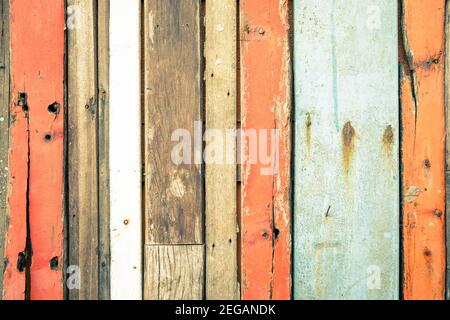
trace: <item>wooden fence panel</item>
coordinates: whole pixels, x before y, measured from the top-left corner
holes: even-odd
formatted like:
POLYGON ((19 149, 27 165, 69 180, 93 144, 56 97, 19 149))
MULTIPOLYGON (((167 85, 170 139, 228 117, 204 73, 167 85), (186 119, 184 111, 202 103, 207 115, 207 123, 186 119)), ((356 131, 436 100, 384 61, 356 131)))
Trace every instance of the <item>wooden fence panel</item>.
POLYGON ((111 0, 110 7, 110 82, 111 89, 110 98, 110 166, 111 218, 111 295, 112 299, 131 299, 140 300, 142 296, 142 240, 141 189, 142 185, 141 164, 141 145, 140 64, 140 1, 111 0))
POLYGON ((240 12, 241 105, 243 138, 242 195, 241 226, 242 230, 241 261, 242 275, 241 286, 243 299, 289 299, 291 288, 290 183, 290 70, 288 0, 240 0, 240 12), (254 132, 258 138, 250 138, 254 132))
MULTIPOLYGON (((5 235, 7 228, 7 217, 9 216, 8 203, 8 180, 9 176, 8 169, 9 131, 9 111, 10 107, 9 80, 9 0, 1 0, 0 3, 0 64, 0 258, 2 262, 4 258, 5 235)), ((3 293, 3 277, 4 273, 0 271, 0 300, 2 299, 3 293)))
POLYGON ((78 289, 76 283, 69 282, 69 298, 75 300, 87 300, 98 299, 99 269, 97 248, 99 243, 98 232, 98 157, 97 122, 98 112, 96 44, 96 12, 94 0, 67 0, 68 26, 68 132, 68 178, 69 252, 69 277, 80 284, 78 289))
POLYGON ((400 58, 402 66, 401 73, 402 134, 403 202, 403 227, 404 273, 403 291, 405 299, 443 299, 445 289, 445 170, 445 128, 444 105, 444 32, 445 0, 433 0, 421 1, 403 0, 401 10, 401 51, 400 58))
POLYGON ((385 0, 375 2, 367 0, 332 1, 294 0, 294 67, 296 110, 295 155, 294 298, 299 299, 397 299, 399 290, 399 143, 397 36, 397 5, 395 1, 385 0))
POLYGON ((63 295, 62 279, 63 215, 63 159, 64 123, 64 0, 49 0, 44 7, 40 0, 10 0, 11 32, 11 109, 9 161, 10 161, 10 185, 9 196, 10 221, 7 237, 6 259, 7 263, 4 278, 4 299, 62 299, 63 295))
POLYGON ((221 153, 211 155, 206 164, 205 192, 206 202, 205 214, 206 220, 206 298, 211 300, 224 299, 239 299, 237 260, 237 225, 236 138, 227 138, 227 134, 235 135, 236 131, 237 83, 236 65, 237 43, 237 13, 236 0, 206 0, 205 24, 206 32, 205 48, 206 68, 205 75, 211 75, 206 77, 206 129, 210 133, 205 150, 213 149, 221 153))
MULTIPOLYGON (((196 246, 185 250, 198 250, 197 245, 203 245, 203 191, 201 157, 202 134, 201 125, 201 102, 202 92, 200 75, 201 71, 200 30, 200 0, 157 0, 144 2, 145 36, 145 168, 145 246, 145 283, 149 284, 148 279, 159 279, 154 281, 162 281, 147 262, 151 260, 150 252, 156 252, 155 245, 196 246), (176 146, 184 146, 186 150, 181 150, 176 146)), ((184 297, 183 293, 189 291, 191 284, 187 276, 183 282, 174 287, 165 288, 170 292, 169 297, 184 297)), ((194 274, 196 279, 203 271, 203 255, 197 254, 199 261, 193 266, 183 264, 176 267, 194 274)), ((144 287, 144 295, 147 300, 158 296, 154 285, 144 287)), ((203 295, 203 286, 194 298, 201 299, 203 295)), ((169 250, 176 256, 182 248, 174 248, 169 250)), ((172 259, 172 255, 162 254, 160 259, 172 259)), ((170 262, 160 262, 166 264, 170 262)))

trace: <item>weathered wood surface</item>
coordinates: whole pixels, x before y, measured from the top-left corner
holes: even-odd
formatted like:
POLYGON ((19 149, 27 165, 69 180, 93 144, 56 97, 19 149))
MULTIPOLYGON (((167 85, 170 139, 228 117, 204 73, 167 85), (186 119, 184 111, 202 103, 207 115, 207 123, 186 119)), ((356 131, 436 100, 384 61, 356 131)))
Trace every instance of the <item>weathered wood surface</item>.
POLYGON ((405 299, 443 299, 445 290, 445 153, 444 77, 444 42, 445 0, 422 1, 402 0, 400 26, 401 34, 401 104, 402 116, 403 224, 404 271, 403 293, 405 299))
MULTIPOLYGON (((450 63, 450 2, 446 0, 445 31, 445 62, 444 60, 445 68, 445 108, 446 130, 446 176, 445 174, 446 182, 446 217, 449 217, 450 207, 450 67, 449 69, 450 63)), ((446 220, 446 245, 447 247, 446 252, 447 256, 446 263, 447 263, 446 270, 446 299, 450 301, 450 221, 446 220)))
POLYGON ((397 5, 395 1, 384 0, 374 3, 368 0, 332 1, 294 0, 294 67, 296 110, 295 150, 294 259, 294 298, 299 299, 397 299, 399 291, 399 132, 397 41, 397 5))
POLYGON ((142 239, 141 188, 142 184, 141 165, 141 146, 140 63, 140 1, 111 0, 110 5, 110 127, 109 135, 110 144, 111 240, 111 299, 142 299, 142 239))
MULTIPOLYGON (((8 179, 9 175, 8 170, 9 131, 9 111, 10 107, 9 78, 9 0, 0 0, 0 15, 1 19, 0 24, 0 263, 4 263, 4 256, 5 234, 8 227, 7 221, 9 213, 7 201, 8 201, 8 179)), ((3 270, 0 269, 0 300, 2 299, 3 293, 3 270)))
POLYGON ((237 15, 236 0, 207 0, 205 18, 206 38, 205 43, 206 75, 215 75, 206 77, 206 128, 211 134, 207 141, 206 149, 216 150, 222 154, 212 154, 206 164, 206 200, 205 214, 206 220, 206 298, 210 300, 227 299, 235 300, 240 298, 238 287, 237 235, 238 227, 237 221, 236 144, 236 139, 227 140, 227 133, 232 135, 236 133, 236 112, 237 100, 236 93, 237 85, 236 80, 237 15))
POLYGON ((288 0, 240 0, 240 41, 242 129, 251 136, 251 130, 255 130, 258 136, 258 145, 254 148, 250 139, 243 138, 242 195, 242 210, 241 215, 242 241, 241 248, 242 298, 247 299, 289 299, 291 294, 291 230, 290 187, 290 104, 291 89, 290 82, 289 23, 288 0), (278 130, 276 135, 272 135, 272 129, 278 130), (254 149, 259 154, 252 156, 254 149), (253 161, 254 156, 258 157, 257 161, 253 161))
MULTIPOLYGON (((191 152, 191 157, 185 157, 188 163, 175 164, 171 158, 172 153, 183 156, 183 152, 177 153, 174 148, 181 139, 177 134, 179 129, 189 133, 191 139, 183 140, 193 147, 194 131, 194 121, 201 121, 200 42, 200 3, 196 0, 158 0, 145 2, 145 128, 145 162, 146 243, 151 244, 202 244, 202 191, 201 160, 195 152, 191 152)), ((201 136, 200 147, 196 150, 201 150, 201 136)))
POLYGON ((201 300, 203 296, 204 269, 203 265, 204 257, 204 245, 145 245, 145 255, 146 259, 145 266, 147 276, 144 285, 144 295, 147 300, 201 300))
POLYGON ((109 99, 110 95, 109 88, 109 44, 110 0, 101 0, 97 2, 97 19, 98 23, 97 28, 98 66, 98 169, 99 179, 98 183, 99 187, 98 191, 99 197, 99 253, 99 299, 108 301, 111 297, 110 287, 111 273, 110 269, 111 259, 110 236, 110 187, 109 178, 110 174, 109 163, 109 131, 110 127, 109 118, 109 99))
POLYGON ((11 0, 10 5, 11 29, 11 93, 9 163, 9 202, 10 216, 6 244, 6 269, 4 275, 4 299, 63 299, 62 277, 63 217, 63 180, 64 96, 64 0, 49 0, 44 7, 39 0, 11 0))
POLYGON ((77 266, 79 270, 79 289, 69 287, 69 298, 75 300, 85 300, 98 299, 99 270, 98 249, 99 240, 98 235, 98 165, 97 124, 98 108, 97 102, 96 47, 95 10, 93 0, 67 0, 68 10, 68 150, 68 201, 69 231, 69 266, 77 266))

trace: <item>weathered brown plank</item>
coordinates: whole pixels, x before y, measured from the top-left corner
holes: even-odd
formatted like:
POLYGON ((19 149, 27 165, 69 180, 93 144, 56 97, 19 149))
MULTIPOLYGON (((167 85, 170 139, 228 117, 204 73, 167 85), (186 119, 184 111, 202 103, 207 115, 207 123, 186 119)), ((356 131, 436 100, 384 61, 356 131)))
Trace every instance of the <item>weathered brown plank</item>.
MULTIPOLYGON (((7 197, 8 189, 8 161, 9 139, 8 135, 9 121, 9 0, 1 0, 0 5, 0 15, 1 19, 0 24, 0 255, 1 259, 0 262, 3 266, 4 252, 5 236, 8 213, 7 197)), ((2 299, 3 291, 3 270, 0 268, 0 300, 2 299)))
POLYGON ((145 299, 152 300, 200 300, 203 296, 203 279, 204 271, 203 267, 204 253, 203 245, 146 245, 145 248, 146 263, 145 268, 147 274, 144 286, 144 293, 145 299))
POLYGON ((69 298, 77 300, 98 299, 98 214, 97 129, 97 103, 95 33, 95 0, 68 0, 68 14, 72 13, 72 24, 68 26, 68 140, 68 177, 69 185, 68 189, 69 205, 69 265, 80 267, 79 289, 73 289, 69 291, 69 298))
POLYGON ((109 181, 109 7, 110 3, 109 0, 100 0, 98 3, 98 32, 97 36, 98 54, 98 91, 99 97, 98 101, 99 105, 98 114, 98 149, 99 187, 98 191, 99 195, 99 268, 99 300, 110 300, 110 204, 109 181))
MULTIPOLYGON (((206 130, 216 130, 225 144, 232 147, 230 149, 222 148, 223 155, 211 162, 206 164, 206 175, 205 180, 206 194, 205 198, 206 238, 206 298, 210 300, 225 299, 239 299, 237 261, 237 205, 236 198, 237 192, 236 173, 236 140, 227 141, 227 132, 236 132, 236 108, 237 104, 236 91, 236 59, 237 33, 236 0, 207 0, 206 5, 205 23, 206 37, 205 47, 206 69, 206 75, 215 75, 206 77, 206 130)), ((215 142, 211 140, 211 145, 215 142)))

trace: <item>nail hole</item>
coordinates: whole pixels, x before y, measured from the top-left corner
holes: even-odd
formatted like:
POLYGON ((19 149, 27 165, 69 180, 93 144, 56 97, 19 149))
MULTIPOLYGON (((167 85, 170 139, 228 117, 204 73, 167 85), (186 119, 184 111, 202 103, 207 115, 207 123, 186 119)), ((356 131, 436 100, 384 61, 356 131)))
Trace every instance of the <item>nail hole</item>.
POLYGON ((129 224, 129 220, 127 219, 125 219, 123 223, 125 224, 123 225, 128 225, 129 224))
POLYGON ((51 271, 52 270, 58 270, 59 264, 59 259, 56 255, 56 257, 53 257, 49 262, 51 271))
POLYGON ((267 231, 263 231, 262 236, 264 238, 268 238, 269 235, 267 231))
POLYGON ((49 112, 56 115, 59 114, 60 109, 60 105, 56 102, 52 103, 52 104, 48 106, 48 112, 49 112))
POLYGON ((51 141, 52 137, 52 135, 50 134, 46 134, 44 137, 44 138, 47 142, 51 141))

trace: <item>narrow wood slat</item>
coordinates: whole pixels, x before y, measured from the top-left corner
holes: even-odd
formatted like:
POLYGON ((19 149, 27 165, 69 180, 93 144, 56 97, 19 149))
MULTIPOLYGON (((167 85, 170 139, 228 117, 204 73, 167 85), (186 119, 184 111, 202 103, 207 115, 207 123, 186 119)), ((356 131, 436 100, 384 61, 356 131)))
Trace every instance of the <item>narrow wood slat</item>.
POLYGON ((239 299, 237 274, 237 218, 236 197, 237 193, 236 172, 236 138, 229 138, 236 134, 236 69, 237 23, 236 0, 207 0, 205 18, 206 38, 205 43, 206 75, 215 75, 206 77, 206 130, 211 134, 205 148, 205 152, 210 149, 212 153, 206 164, 206 210, 205 214, 206 220, 206 298, 211 300, 224 299, 239 299))
MULTIPOLYGON (((446 181, 446 217, 449 217, 450 207, 450 67, 449 69, 450 63, 450 2, 446 0, 445 31, 445 62, 444 60, 445 68, 445 103, 446 135, 446 181)), ((447 256, 446 263, 446 299, 450 301, 450 222, 447 218, 446 229, 446 252, 447 256)))
POLYGON ((289 25, 288 2, 284 0, 240 0, 240 13, 241 96, 242 128, 245 134, 251 135, 251 130, 255 130, 258 136, 258 145, 253 150, 250 139, 243 139, 244 159, 242 170, 242 249, 241 263, 242 281, 242 298, 247 299, 289 299, 291 291, 291 244, 290 227, 291 223, 290 196, 290 80, 289 25), (252 160, 252 150, 257 151, 257 161, 252 160), (277 129, 277 135, 272 136, 272 129, 277 129), (267 136, 259 129, 266 130, 267 136))
POLYGON ((98 62, 98 102, 99 106, 98 111, 98 161, 99 187, 98 191, 99 195, 99 254, 99 299, 104 300, 110 300, 111 296, 110 287, 111 274, 110 267, 111 259, 110 236, 110 186, 109 179, 110 175, 109 162, 109 119, 110 115, 109 108, 109 99, 110 95, 109 88, 109 44, 110 0, 101 0, 97 2, 97 10, 98 14, 97 18, 98 24, 97 30, 98 62))
POLYGON ((399 291, 399 124, 397 42, 397 1, 383 0, 375 2, 368 0, 330 1, 294 0, 294 68, 296 112, 295 148, 294 243, 294 299, 397 299, 399 291))
POLYGON ((98 157, 97 136, 97 122, 98 112, 97 107, 96 42, 94 6, 96 2, 92 0, 67 0, 68 10, 68 149, 68 168, 69 252, 69 266, 75 266, 79 268, 79 289, 69 289, 69 299, 82 300, 98 299, 98 252, 97 248, 99 243, 98 232, 98 178, 97 161, 98 157))
POLYGON ((7 237, 6 260, 6 268, 4 276, 4 299, 62 299, 63 295, 62 279, 63 215, 63 160, 64 120, 64 0, 49 0, 44 7, 39 0, 10 0, 11 30, 11 110, 9 161, 10 161, 10 188, 9 193, 10 221, 7 237))
POLYGON ((202 190, 201 159, 194 164, 194 153, 187 163, 175 164, 172 160, 172 153, 178 154, 174 148, 178 142, 177 132, 187 133, 191 139, 186 139, 187 144, 194 139, 194 121, 201 121, 200 50, 200 9, 198 0, 158 0, 145 2, 145 124, 145 190, 146 215, 145 219, 146 231, 146 244, 202 244, 202 190), (172 134, 177 141, 172 142, 172 134))
POLYGON ((204 245, 145 245, 145 251, 146 263, 145 261, 146 279, 144 285, 144 294, 147 300, 201 300, 203 297, 204 270, 202 261, 204 260, 204 245))
POLYGON ((111 88, 110 99, 110 154, 111 220, 111 299, 142 299, 142 239, 141 226, 142 222, 141 211, 141 145, 140 70, 140 1, 110 0, 110 84, 111 88))
MULTIPOLYGON (((4 258, 4 254, 5 234, 8 226, 7 221, 9 215, 8 204, 8 179, 9 175, 8 170, 9 131, 9 104, 10 106, 9 93, 9 0, 0 0, 0 15, 1 19, 0 24, 0 258, 2 262, 4 258)), ((3 277, 4 273, 0 271, 0 300, 2 299, 3 293, 3 277)))
POLYGON ((421 1, 403 0, 401 10, 401 51, 400 58, 402 66, 401 71, 401 105, 402 115, 403 219, 404 278, 403 293, 405 299, 444 299, 445 285, 445 143, 444 86, 444 38, 445 0, 421 1))

